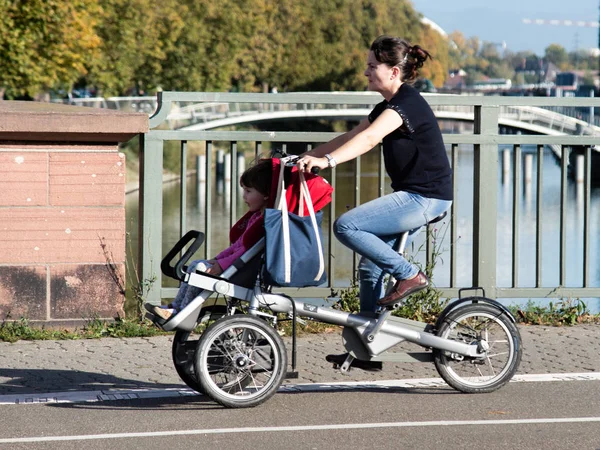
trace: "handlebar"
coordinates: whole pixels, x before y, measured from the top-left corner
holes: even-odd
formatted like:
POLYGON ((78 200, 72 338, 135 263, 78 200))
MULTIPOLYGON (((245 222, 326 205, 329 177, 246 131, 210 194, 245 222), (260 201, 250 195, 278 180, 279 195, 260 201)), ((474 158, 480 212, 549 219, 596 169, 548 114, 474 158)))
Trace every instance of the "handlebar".
POLYGON ((200 247, 203 243, 205 237, 204 233, 195 230, 191 230, 184 235, 166 255, 161 262, 161 272, 165 275, 183 282, 186 274, 183 268, 187 262, 200 247), (173 267, 169 264, 185 247, 192 239, 194 241, 173 267))
MULTIPOLYGON (((285 157, 290 158, 286 161, 285 166, 288 167, 292 167, 296 165, 298 160, 300 159, 300 156, 296 155, 286 155, 282 156, 285 157)), ((311 173, 316 175, 320 172, 320 168, 318 167, 314 167, 311 169, 311 173)))

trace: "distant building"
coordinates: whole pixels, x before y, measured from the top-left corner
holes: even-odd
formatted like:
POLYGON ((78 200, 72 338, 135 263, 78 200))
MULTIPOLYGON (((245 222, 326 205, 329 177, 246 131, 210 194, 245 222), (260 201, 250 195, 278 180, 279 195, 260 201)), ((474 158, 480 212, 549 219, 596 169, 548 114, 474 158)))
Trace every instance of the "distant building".
POLYGON ((466 78, 467 74, 464 70, 460 69, 454 69, 450 70, 447 78, 444 84, 444 88, 450 90, 458 90, 466 88, 466 78))
POLYGON ((487 78, 489 79, 475 81, 473 84, 473 89, 480 91, 510 90, 512 86, 512 83, 510 79, 500 78, 487 78))
POLYGON ((556 65, 550 62, 546 62, 541 59, 536 60, 532 59, 526 60, 524 59, 521 64, 517 67, 515 69, 516 74, 531 75, 537 75, 537 82, 542 83, 549 82, 553 82, 557 75, 560 71, 556 65))

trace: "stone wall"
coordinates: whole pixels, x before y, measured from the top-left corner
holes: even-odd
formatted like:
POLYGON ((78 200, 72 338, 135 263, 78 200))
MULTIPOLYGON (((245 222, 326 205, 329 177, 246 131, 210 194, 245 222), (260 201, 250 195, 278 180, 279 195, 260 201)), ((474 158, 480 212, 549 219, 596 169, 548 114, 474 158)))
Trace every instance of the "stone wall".
POLYGON ((126 174, 124 155, 118 152, 118 144, 148 130, 148 115, 44 103, 0 101, 0 320, 25 318, 47 324, 77 323, 93 317, 112 318, 123 311, 125 280, 125 196, 126 174))

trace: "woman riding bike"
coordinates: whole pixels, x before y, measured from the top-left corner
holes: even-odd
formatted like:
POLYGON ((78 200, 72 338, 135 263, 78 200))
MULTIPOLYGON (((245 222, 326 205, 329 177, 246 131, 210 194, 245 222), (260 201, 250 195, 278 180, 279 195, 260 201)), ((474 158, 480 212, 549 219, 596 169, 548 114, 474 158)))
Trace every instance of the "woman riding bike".
MULTIPOLYGON (((452 173, 437 120, 427 102, 411 85, 416 81, 417 71, 431 55, 419 46, 396 37, 380 36, 371 44, 365 72, 369 90, 381 93, 384 98, 360 124, 350 131, 304 154, 297 163, 300 170, 310 171, 314 166, 322 169, 349 161, 369 151, 382 142, 385 166, 394 192, 361 205, 340 216, 334 224, 334 233, 342 243, 362 256, 358 267, 361 312, 373 313, 378 307, 393 305, 409 295, 425 288, 430 284, 426 275, 393 248, 398 236, 405 231, 410 231, 409 242, 421 227, 450 208, 452 201, 452 173), (393 289, 385 297, 383 290, 385 273, 392 275, 397 281, 393 289)), ((363 362, 362 368, 369 370, 381 370, 381 362, 363 362)), ((333 362, 345 359, 345 355, 331 355, 327 358, 333 362)))

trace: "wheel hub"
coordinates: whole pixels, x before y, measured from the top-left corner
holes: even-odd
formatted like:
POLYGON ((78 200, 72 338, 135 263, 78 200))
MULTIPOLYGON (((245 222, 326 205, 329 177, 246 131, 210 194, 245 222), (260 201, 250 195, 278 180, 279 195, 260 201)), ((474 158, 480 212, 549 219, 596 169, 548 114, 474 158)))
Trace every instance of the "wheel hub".
POLYGON ((490 347, 489 343, 485 340, 484 341, 483 339, 478 342, 478 352, 482 353, 487 352, 490 348, 490 347))
POLYGON ((240 369, 242 369, 248 366, 249 360, 245 355, 240 355, 235 358, 235 366, 240 369))

